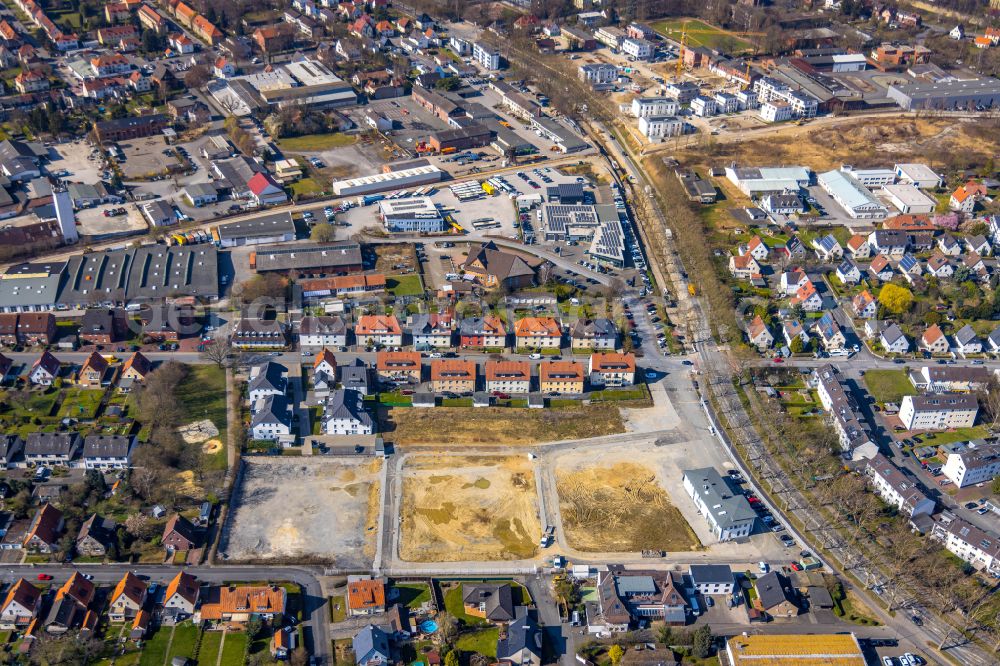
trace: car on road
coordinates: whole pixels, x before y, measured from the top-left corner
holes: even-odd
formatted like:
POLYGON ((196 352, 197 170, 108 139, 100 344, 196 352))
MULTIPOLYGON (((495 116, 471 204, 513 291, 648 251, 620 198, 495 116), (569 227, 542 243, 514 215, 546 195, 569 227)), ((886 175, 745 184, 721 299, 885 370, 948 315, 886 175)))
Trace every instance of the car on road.
POLYGON ((774 358, 773 359, 773 363, 779 364, 784 362, 784 360, 780 357, 776 357, 774 358))
POLYGON ((797 562, 793 562, 790 566, 792 570, 797 572, 802 570, 802 567, 797 562))
MULTIPOLYGON (((967 502, 964 506, 965 508, 970 510, 974 510, 978 508, 978 503, 976 502, 967 502)), ((926 463, 922 463, 922 467, 926 468, 926 463)))
POLYGON ((53 578, 53 576, 48 574, 43 573, 39 573, 37 576, 37 580, 42 581, 51 581, 53 578))
POLYGON ((529 355, 529 358, 533 360, 538 360, 542 358, 542 355, 538 353, 533 353, 529 355))
POLYGON ((645 373, 645 378, 648 379, 654 379, 657 377, 657 373, 653 370, 646 370, 645 373))
POLYGON ((758 561, 758 568, 761 574, 762 573, 768 573, 769 569, 769 565, 768 563, 764 561, 760 561, 759 563, 758 561))
POLYGON ((913 615, 912 617, 911 615, 911 621, 917 626, 923 626, 923 621, 921 617, 917 615, 913 615))
POLYGON ((984 515, 990 511, 987 507, 981 507, 975 512, 979 515, 984 515))

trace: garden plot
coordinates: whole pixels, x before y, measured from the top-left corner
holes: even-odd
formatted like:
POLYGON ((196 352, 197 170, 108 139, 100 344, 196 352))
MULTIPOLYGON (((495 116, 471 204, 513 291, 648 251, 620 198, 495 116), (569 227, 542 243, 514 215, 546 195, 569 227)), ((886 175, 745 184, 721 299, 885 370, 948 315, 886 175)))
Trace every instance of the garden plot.
POLYGON ((277 561, 300 562, 320 561, 344 568, 369 567, 374 553, 378 509, 380 461, 367 458, 341 460, 277 458, 264 460, 244 459, 245 469, 233 499, 233 513, 224 530, 219 550, 227 554, 231 561, 277 561))
POLYGON ((401 559, 409 561, 434 562, 469 560, 482 561, 511 560, 530 558, 536 554, 540 533, 535 476, 531 464, 526 457, 467 457, 447 456, 415 456, 408 461, 402 472, 402 540, 399 551, 401 559))

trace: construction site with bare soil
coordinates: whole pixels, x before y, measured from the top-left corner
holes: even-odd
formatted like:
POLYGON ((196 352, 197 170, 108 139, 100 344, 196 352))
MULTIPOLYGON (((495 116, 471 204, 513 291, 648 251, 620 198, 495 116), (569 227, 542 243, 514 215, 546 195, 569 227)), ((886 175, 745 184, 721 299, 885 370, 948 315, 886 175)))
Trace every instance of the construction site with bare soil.
POLYGON ((727 164, 733 160, 742 166, 770 166, 780 164, 800 164, 818 172, 838 168, 843 164, 862 166, 882 165, 890 154, 895 162, 911 161, 924 162, 939 170, 975 168, 984 164, 1000 152, 1000 120, 925 116, 908 114, 903 116, 854 118, 832 116, 813 119, 803 126, 780 125, 742 134, 738 133, 707 138, 675 151, 665 146, 663 150, 675 155, 685 166, 727 164))
POLYGON ((400 558, 406 561, 423 562, 519 560, 535 557, 541 532, 535 476, 532 463, 527 457, 424 455, 412 455, 402 468, 401 529, 400 558))
POLYGON ((322 563, 343 568, 369 567, 374 557, 379 505, 379 477, 382 461, 366 457, 342 459, 244 458, 241 480, 234 490, 231 513, 223 530, 219 551, 227 556, 229 562, 253 562, 322 563))
POLYGON ((699 550, 701 544, 678 509, 672 504, 655 471, 647 466, 625 461, 594 465, 592 459, 564 460, 560 461, 566 466, 555 473, 562 527, 569 546, 582 552, 616 552, 629 553, 650 550, 677 552, 699 550))

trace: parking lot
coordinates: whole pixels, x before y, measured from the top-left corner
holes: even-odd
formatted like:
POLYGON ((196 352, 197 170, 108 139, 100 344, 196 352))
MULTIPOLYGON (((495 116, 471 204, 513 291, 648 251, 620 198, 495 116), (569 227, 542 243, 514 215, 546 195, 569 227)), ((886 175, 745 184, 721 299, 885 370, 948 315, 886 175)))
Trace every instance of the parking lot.
POLYGON ((77 230, 81 236, 94 240, 107 239, 145 233, 148 229, 148 223, 135 205, 129 204, 108 204, 80 210, 76 212, 77 230), (124 210, 124 214, 114 215, 105 215, 105 211, 110 212, 124 210))
POLYGON ((71 182, 93 183, 101 179, 103 169, 96 151, 88 142, 81 140, 56 144, 49 148, 51 167, 54 172, 66 171, 66 175, 60 176, 71 182))
POLYGON ((168 149, 164 136, 155 136, 119 142, 115 144, 125 156, 117 158, 124 180, 146 179, 165 174, 170 164, 181 164, 173 151, 168 149))

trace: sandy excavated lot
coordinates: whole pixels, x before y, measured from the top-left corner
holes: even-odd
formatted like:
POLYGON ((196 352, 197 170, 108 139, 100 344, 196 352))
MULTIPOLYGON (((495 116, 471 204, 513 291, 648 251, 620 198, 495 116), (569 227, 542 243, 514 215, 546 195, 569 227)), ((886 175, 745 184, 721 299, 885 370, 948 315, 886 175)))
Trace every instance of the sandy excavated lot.
POLYGON ((673 552, 698 550, 701 545, 681 513, 671 503, 662 479, 653 468, 628 461, 630 457, 618 455, 595 461, 592 455, 568 455, 561 457, 555 475, 562 525, 568 545, 578 550, 588 552, 638 552, 644 550, 663 550, 673 552))
POLYGON ((378 506, 380 461, 364 457, 355 460, 295 459, 245 460, 246 468, 242 481, 234 494, 232 515, 223 534, 220 551, 228 553, 231 561, 263 561, 272 560, 303 562, 320 561, 342 567, 369 566, 374 555, 378 506))
POLYGON ((540 535, 535 477, 527 457, 467 457, 445 456, 416 456, 409 460, 403 470, 402 524, 400 556, 403 560, 430 562, 471 560, 486 561, 522 559, 535 556, 540 535))

